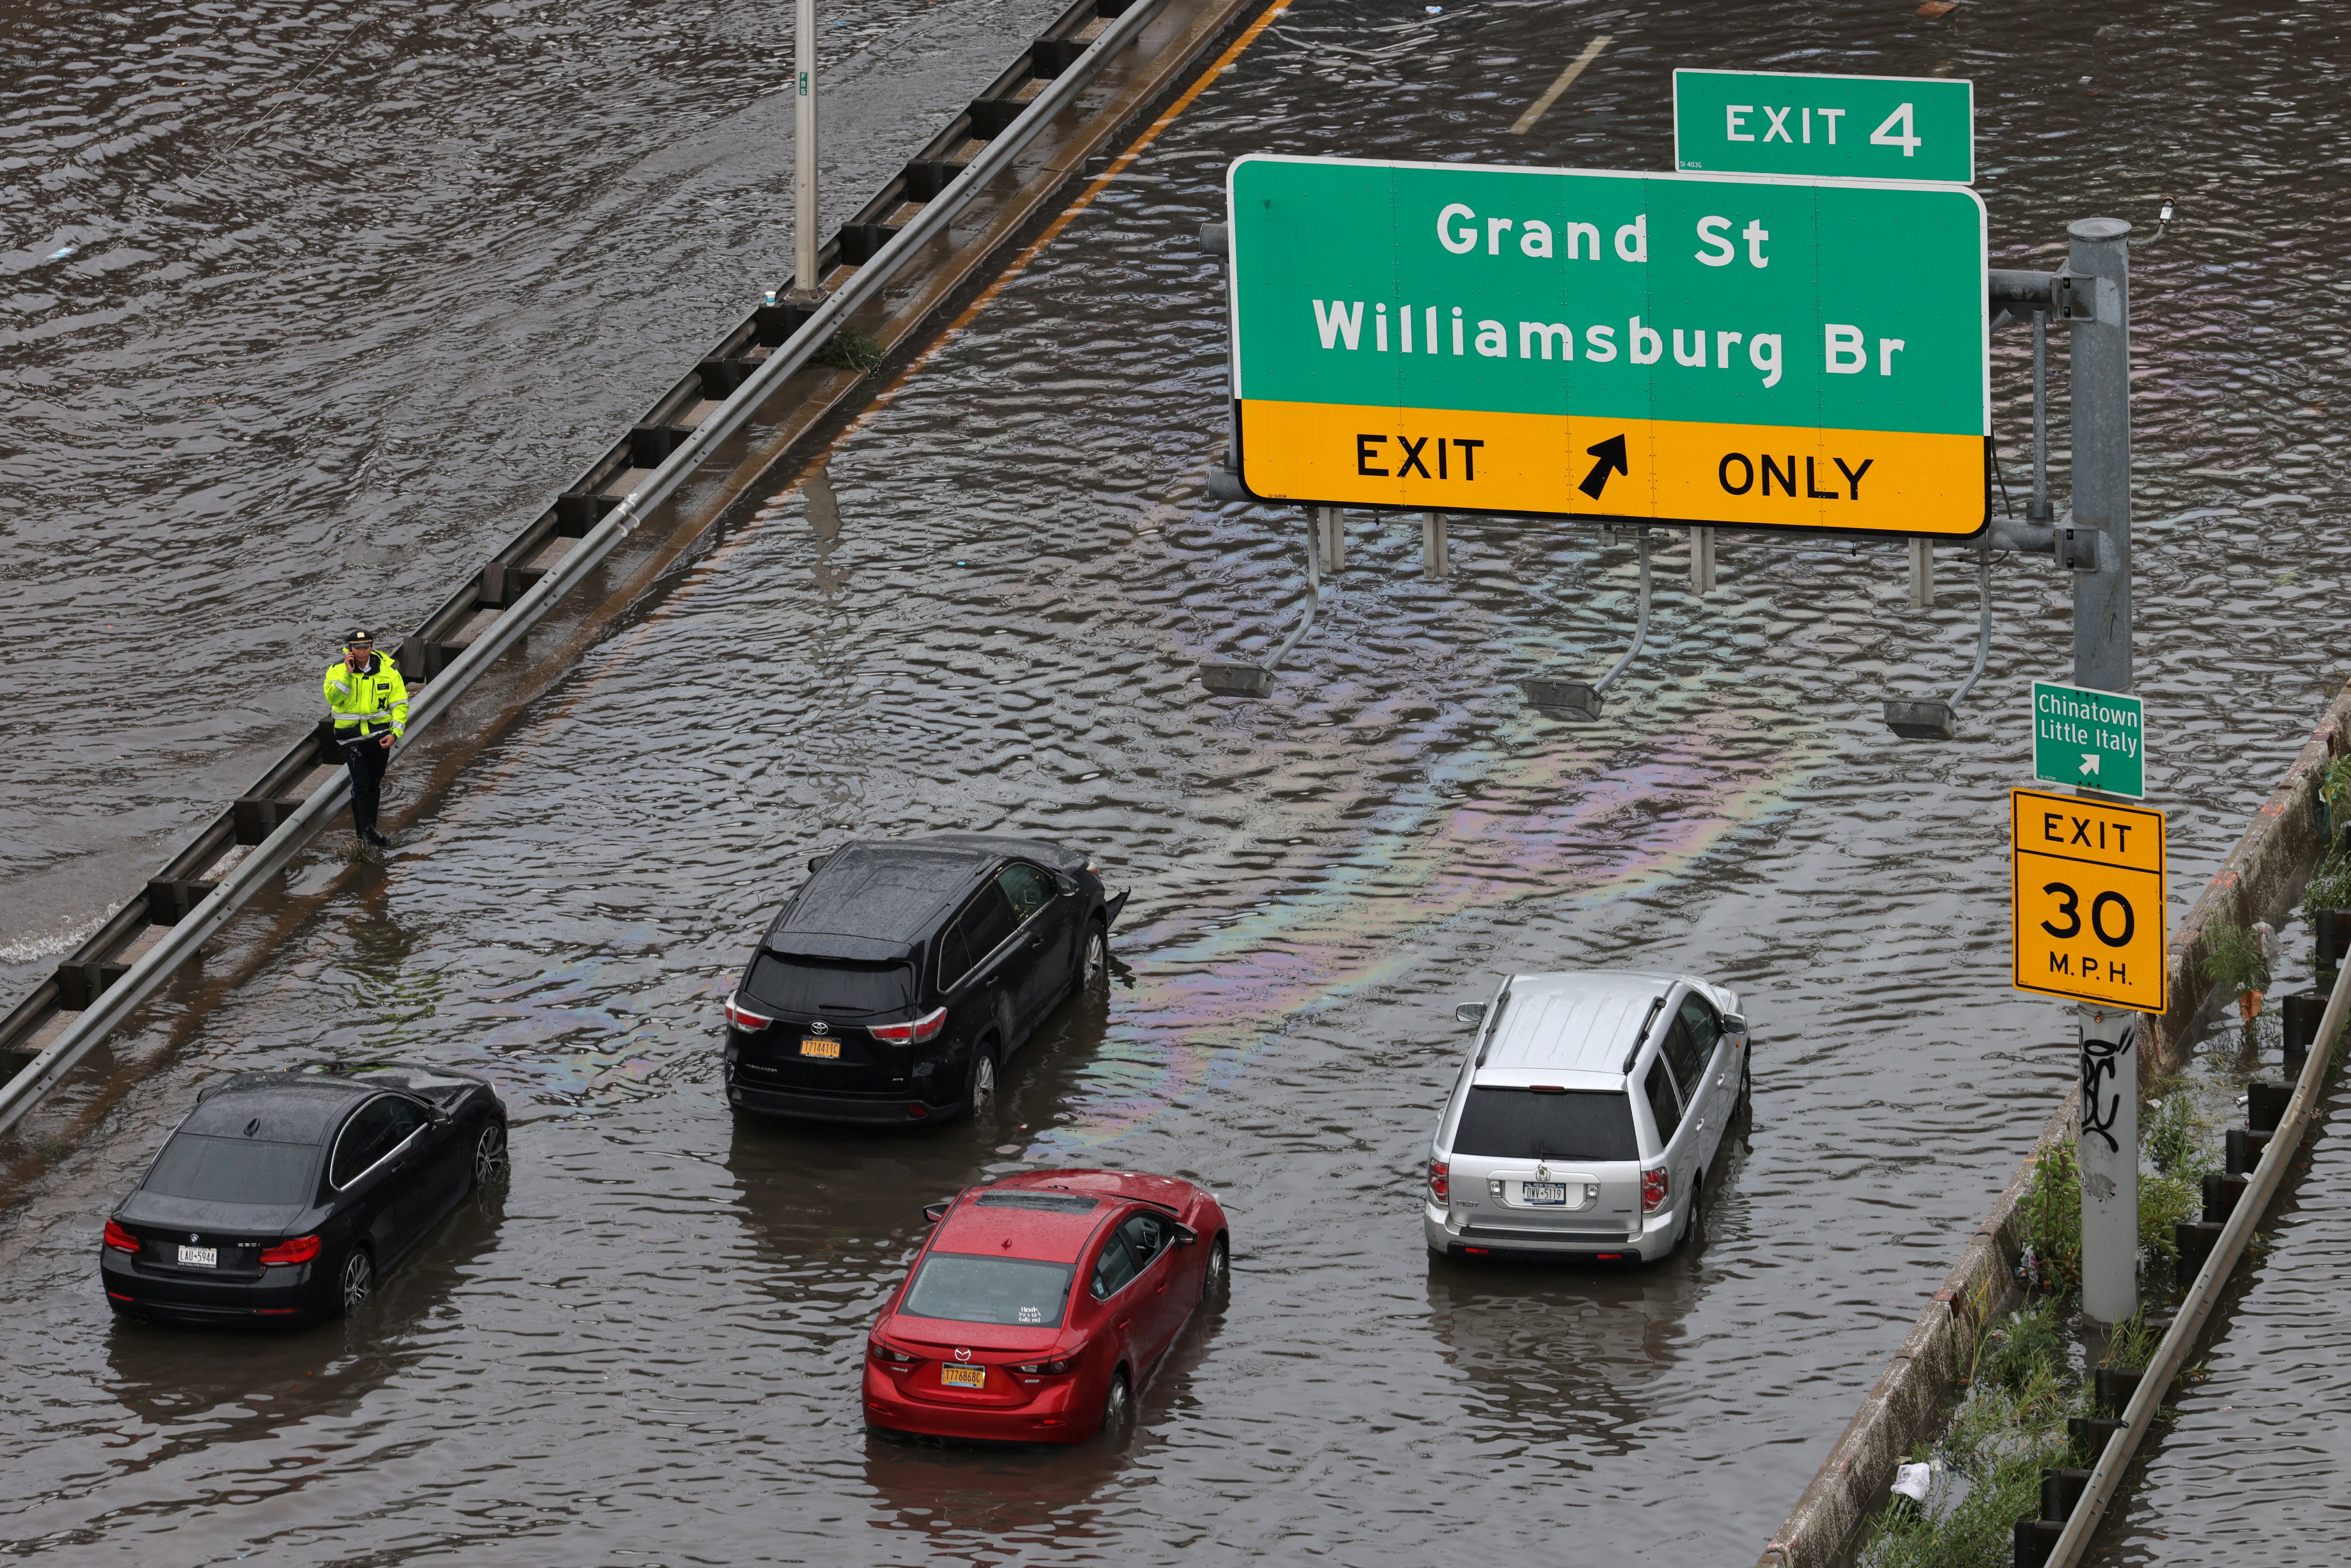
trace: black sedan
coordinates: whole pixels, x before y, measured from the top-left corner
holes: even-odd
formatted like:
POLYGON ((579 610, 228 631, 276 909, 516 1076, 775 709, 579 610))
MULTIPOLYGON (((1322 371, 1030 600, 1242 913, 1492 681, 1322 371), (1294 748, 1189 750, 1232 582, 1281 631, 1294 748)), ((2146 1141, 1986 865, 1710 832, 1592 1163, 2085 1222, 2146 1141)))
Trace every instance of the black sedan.
POLYGON ((779 1115, 837 1121, 911 1123, 975 1113, 990 1104, 1002 1064, 1065 997, 1105 979, 1108 934, 1127 895, 1110 895, 1085 853, 1023 838, 954 833, 894 842, 852 842, 810 862, 812 874, 770 924, 726 1009, 727 1097, 737 1108, 779 1115))
POLYGON ((506 1110, 486 1081, 474 1074, 407 1063, 373 1063, 287 1071, 241 1072, 208 1087, 164 1145, 141 1185, 119 1206, 104 1228, 100 1273, 110 1302, 119 1312, 195 1322, 299 1322, 347 1312, 367 1300, 376 1280, 475 1186, 502 1177, 507 1165, 506 1110))

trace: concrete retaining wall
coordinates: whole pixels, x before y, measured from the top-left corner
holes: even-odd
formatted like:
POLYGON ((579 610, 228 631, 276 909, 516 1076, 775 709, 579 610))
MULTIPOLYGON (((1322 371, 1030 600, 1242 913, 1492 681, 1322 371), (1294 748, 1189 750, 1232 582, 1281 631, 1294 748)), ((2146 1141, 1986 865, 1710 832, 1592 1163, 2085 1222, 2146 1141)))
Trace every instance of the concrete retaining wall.
MULTIPOLYGON (((1984 1328, 2008 1306, 2022 1244, 2019 1207, 2043 1153, 2075 1134, 2076 1090, 2062 1103, 1974 1233, 1959 1259, 1759 1559, 1758 1568, 1821 1568, 1850 1560, 1859 1525, 1887 1492, 1895 1469, 1919 1439, 1939 1427, 1943 1405, 1967 1377, 1984 1328)), ((2173 936, 2169 946, 2169 1011, 2147 1022, 2140 1056, 2143 1077, 2179 1068, 2214 998, 2200 978, 2205 931, 2215 923, 2281 922, 2301 894, 2321 850, 2316 796, 2317 776, 2331 758, 2351 749, 2351 685, 2326 710, 2311 737, 2173 936)))
POLYGON ((2200 979, 2207 928, 2219 922, 2245 927, 2263 919, 2279 925, 2303 893, 2321 850, 2316 791, 2319 773, 2332 758, 2351 749, 2351 685, 2328 706, 2314 733, 2220 869, 2193 906, 2170 941, 2169 1011, 2151 1020, 2140 1057, 2142 1078, 2175 1071, 2181 1066, 2214 998, 2200 979))

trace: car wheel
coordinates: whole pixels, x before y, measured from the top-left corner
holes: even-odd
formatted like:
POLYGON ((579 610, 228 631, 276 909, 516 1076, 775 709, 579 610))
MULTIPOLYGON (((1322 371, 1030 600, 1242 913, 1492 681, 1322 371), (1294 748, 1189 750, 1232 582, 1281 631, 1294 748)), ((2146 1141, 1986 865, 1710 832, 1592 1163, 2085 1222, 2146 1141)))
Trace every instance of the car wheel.
POLYGON ((992 1047, 987 1041, 974 1046, 967 1081, 965 1099, 967 1116, 977 1120, 991 1114, 995 1107, 997 1086, 996 1068, 992 1047))
POLYGON ((1221 1298, 1229 1281, 1228 1238, 1221 1233, 1213 1239, 1207 1255, 1200 1296, 1205 1302, 1221 1298))
POLYGON ((1101 1426, 1101 1436, 1113 1447, 1123 1446, 1129 1433, 1134 1413, 1130 1382, 1127 1371, 1123 1366, 1114 1372, 1105 1396, 1101 1426))
POLYGON ((510 1170, 506 1127, 501 1123, 492 1120, 485 1124, 478 1133, 473 1151, 472 1166, 474 1184, 477 1186, 486 1186, 503 1177, 510 1170))
POLYGON ((1693 1177, 1690 1200, 1685 1215, 1683 1224, 1671 1250, 1671 1254, 1678 1254, 1687 1247, 1703 1244, 1703 1214, 1704 1194, 1703 1176, 1693 1177))
POLYGON ((339 1275, 337 1310, 340 1315, 349 1316, 363 1307, 373 1291, 374 1276, 371 1260, 364 1248, 354 1245, 346 1255, 339 1275))
POLYGON ((1089 927, 1085 940, 1081 959, 1080 988, 1085 994, 1094 995, 1102 989, 1107 977, 1107 943, 1105 930, 1097 923, 1089 927))

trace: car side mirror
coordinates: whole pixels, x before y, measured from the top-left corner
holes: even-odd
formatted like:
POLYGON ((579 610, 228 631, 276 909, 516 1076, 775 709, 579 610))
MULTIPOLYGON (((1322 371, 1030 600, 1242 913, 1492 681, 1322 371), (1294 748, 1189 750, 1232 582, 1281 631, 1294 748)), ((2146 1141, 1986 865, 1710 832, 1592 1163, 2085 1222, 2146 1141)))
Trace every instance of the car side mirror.
POLYGON ((1458 1023, 1475 1025, 1484 1021, 1489 1005, 1481 1003, 1468 1003, 1457 1006, 1454 1016, 1458 1023))
POLYGON ((1726 1033, 1743 1036, 1749 1032, 1748 1021, 1742 1014, 1726 1013, 1721 1017, 1721 1025, 1726 1033))
POLYGON ((929 1222, 935 1224, 941 1220, 952 1205, 953 1199, 935 1202, 924 1206, 923 1212, 929 1222))
POLYGON ((1071 878, 1065 874, 1057 874, 1055 881, 1061 896, 1066 897, 1077 894, 1080 891, 1079 884, 1071 878))
POLYGON ((1191 1229, 1179 1224, 1173 1227, 1173 1237, 1174 1244, 1180 1247, 1186 1247, 1196 1244, 1199 1239, 1198 1234, 1191 1229))

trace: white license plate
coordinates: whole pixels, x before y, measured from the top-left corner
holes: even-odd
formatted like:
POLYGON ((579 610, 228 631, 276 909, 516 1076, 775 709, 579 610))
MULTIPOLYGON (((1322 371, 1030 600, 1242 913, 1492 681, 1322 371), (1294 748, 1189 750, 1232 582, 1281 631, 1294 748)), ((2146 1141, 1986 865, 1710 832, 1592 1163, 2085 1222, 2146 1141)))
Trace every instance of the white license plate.
POLYGON ((218 1249, 214 1247, 200 1247, 182 1245, 177 1248, 177 1261, 182 1266, 193 1266, 213 1268, 218 1266, 218 1249))
POLYGON ((1567 1186, 1562 1183, 1529 1182, 1521 1185, 1522 1201, 1531 1205, 1565 1205, 1567 1198, 1567 1186))

